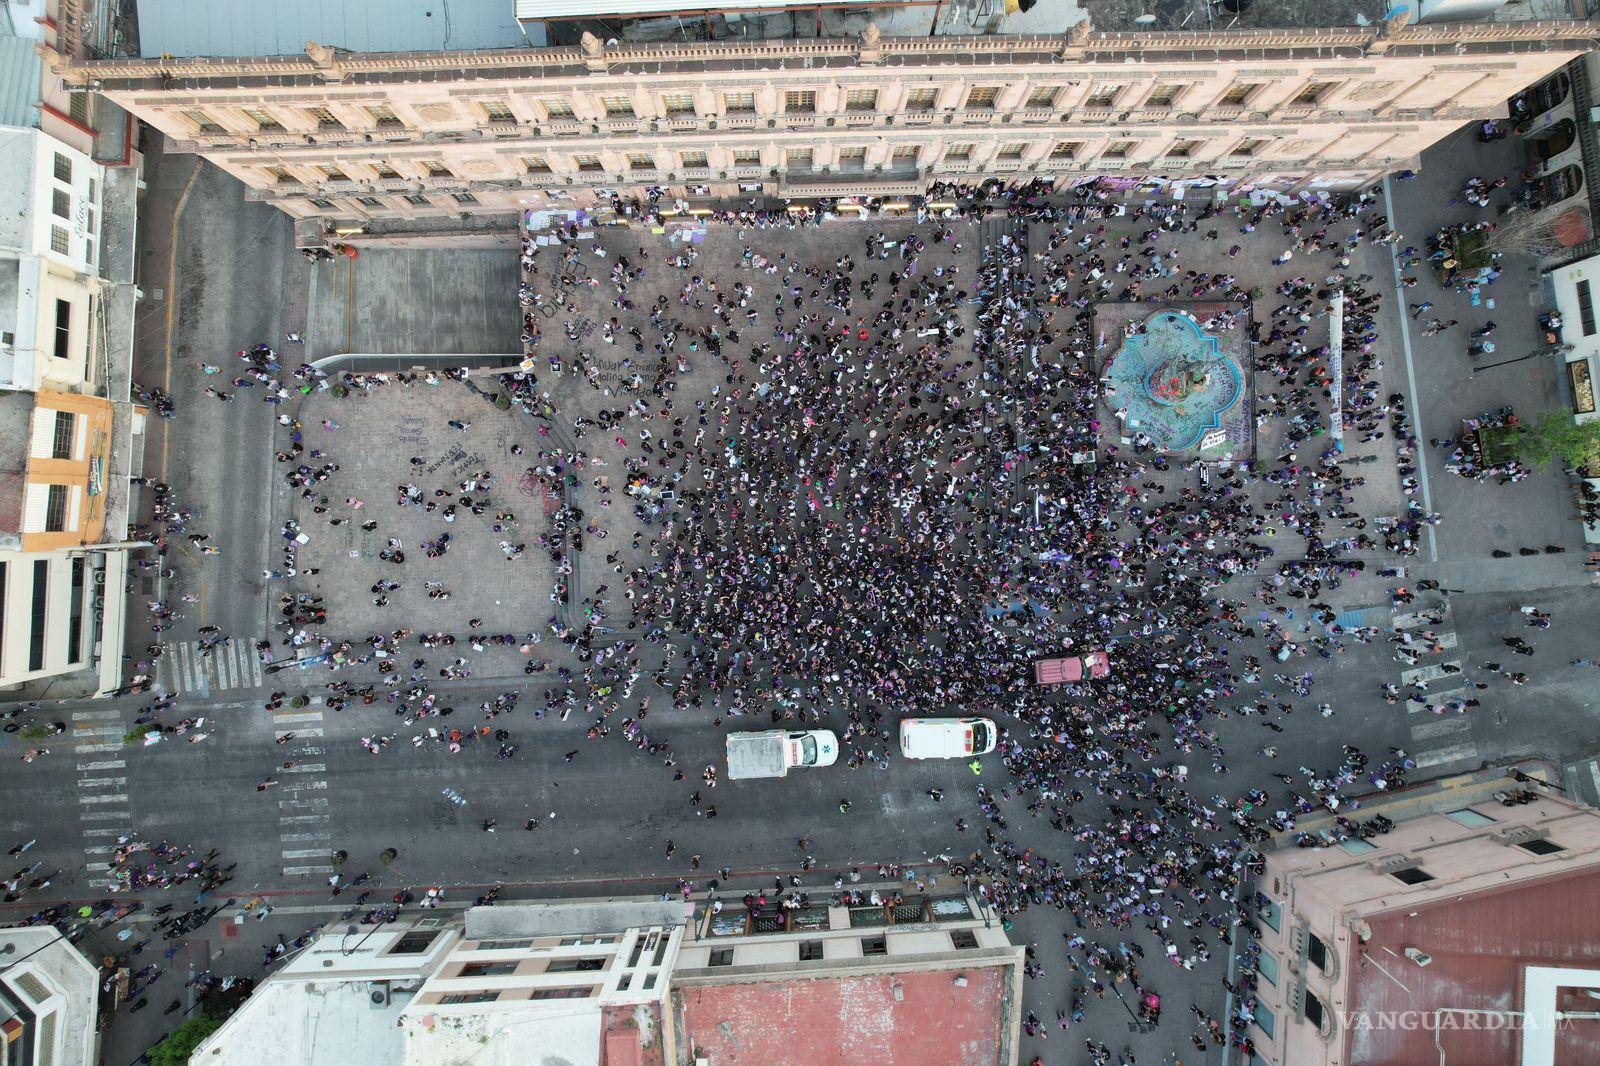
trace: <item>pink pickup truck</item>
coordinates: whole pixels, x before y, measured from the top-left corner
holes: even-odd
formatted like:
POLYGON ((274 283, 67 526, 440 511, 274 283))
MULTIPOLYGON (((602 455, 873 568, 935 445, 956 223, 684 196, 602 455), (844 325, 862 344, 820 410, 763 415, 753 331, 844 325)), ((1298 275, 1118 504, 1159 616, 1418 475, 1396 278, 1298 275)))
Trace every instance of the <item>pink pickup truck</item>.
POLYGON ((1103 678, 1110 674, 1108 655, 1103 651, 1094 651, 1085 655, 1038 660, 1034 664, 1035 683, 1039 685, 1050 685, 1082 681, 1086 675, 1091 678, 1103 678))

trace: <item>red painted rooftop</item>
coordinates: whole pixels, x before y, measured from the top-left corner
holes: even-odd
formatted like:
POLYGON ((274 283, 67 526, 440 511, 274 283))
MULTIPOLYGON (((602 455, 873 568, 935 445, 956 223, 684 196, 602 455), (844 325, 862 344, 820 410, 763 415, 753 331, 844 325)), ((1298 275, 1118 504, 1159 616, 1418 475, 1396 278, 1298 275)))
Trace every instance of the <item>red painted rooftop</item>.
POLYGON ((661 1036, 662 1023, 660 1012, 652 1002, 647 1004, 610 1006, 603 1008, 602 1051, 599 1066, 663 1066, 663 1053, 661 1036), (648 1033, 642 1035, 640 1025, 647 1025, 648 1033), (641 1035, 649 1037, 648 1047, 641 1035))
MULTIPOLYGON (((1351 1066, 1415 1066, 1440 1062, 1431 1021, 1436 1007, 1522 1011, 1522 971, 1525 966, 1592 968, 1600 957, 1600 874, 1591 869, 1367 918, 1373 934, 1368 943, 1355 943, 1351 961, 1349 1002, 1359 1010, 1342 1024, 1351 1066), (1406 947, 1415 947, 1433 959, 1422 968, 1403 955, 1406 947), (1380 971, 1380 966, 1409 989, 1409 993, 1380 971)), ((1513 1029, 1471 1029, 1440 1027, 1447 1066, 1517 1066, 1521 1035, 1513 1029)), ((1600 1023, 1574 1022, 1557 1036, 1556 1066, 1600 1063, 1600 1023)), ((1558 1007, 1581 1012, 1600 1009, 1600 1003, 1567 995, 1558 1007)))
POLYGON ((958 987, 951 972, 895 974, 685 987, 674 992, 687 1046, 716 1066, 862 1066, 996 1066, 1003 1046, 1008 967, 975 967, 965 971, 966 987, 958 987), (895 999, 893 987, 902 988, 902 999, 895 999))

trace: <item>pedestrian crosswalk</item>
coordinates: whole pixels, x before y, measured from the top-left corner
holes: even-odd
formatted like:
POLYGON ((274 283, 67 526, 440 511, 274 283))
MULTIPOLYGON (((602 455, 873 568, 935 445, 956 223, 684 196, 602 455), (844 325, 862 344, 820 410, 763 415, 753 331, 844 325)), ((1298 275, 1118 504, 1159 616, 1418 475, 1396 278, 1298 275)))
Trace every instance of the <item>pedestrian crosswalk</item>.
POLYGON ((335 869, 330 858, 336 849, 332 840, 325 763, 319 760, 327 753, 319 741, 323 734, 323 711, 319 705, 301 709, 284 708, 273 714, 274 738, 285 741, 277 747, 281 755, 279 797, 280 852, 284 877, 294 878, 329 875, 335 869))
POLYGON ((256 640, 237 638, 204 650, 196 640, 162 645, 162 654, 157 661, 157 684, 165 692, 180 692, 205 698, 217 691, 260 688, 263 684, 263 667, 255 648, 256 640))
POLYGON ((91 755, 122 751, 125 728, 122 723, 122 711, 118 709, 99 709, 75 712, 68 729, 74 752, 79 755, 91 755))
POLYGON ((73 712, 70 727, 77 759, 75 789, 88 885, 97 890, 114 888, 111 860, 118 837, 132 832, 131 804, 125 758, 108 756, 112 752, 122 753, 121 738, 125 731, 121 709, 95 709, 73 712))
POLYGON ((1392 631, 1412 634, 1412 641, 1399 645, 1395 659, 1407 665, 1400 672, 1400 682, 1408 689, 1421 686, 1422 693, 1408 693, 1405 703, 1411 740, 1408 749, 1420 770, 1477 760, 1479 754, 1473 736, 1471 715, 1459 710, 1472 693, 1462 660, 1451 655, 1459 647, 1459 636, 1453 627, 1453 614, 1448 600, 1410 612, 1394 614, 1391 623, 1392 631))

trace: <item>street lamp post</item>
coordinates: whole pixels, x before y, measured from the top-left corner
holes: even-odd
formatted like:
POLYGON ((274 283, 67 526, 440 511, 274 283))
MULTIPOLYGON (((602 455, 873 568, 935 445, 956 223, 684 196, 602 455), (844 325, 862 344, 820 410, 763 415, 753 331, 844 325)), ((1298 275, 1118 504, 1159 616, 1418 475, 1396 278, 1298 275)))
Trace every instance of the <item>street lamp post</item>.
POLYGON ((1110 983, 1111 989, 1130 1016, 1132 1020, 1129 1025, 1130 1030, 1142 1033, 1147 1032, 1154 1028, 1153 1024, 1138 1016, 1128 1004, 1118 988, 1118 983, 1114 979, 1110 983))
POLYGON ((1547 351, 1535 351, 1520 357, 1495 363, 1480 366, 1475 365, 1471 368, 1471 372, 1475 374, 1481 371, 1501 367, 1547 354, 1547 351))
MULTIPOLYGON (((40 952, 66 939, 59 930, 52 927, 57 935, 55 939, 49 940, 20 958, 5 965, 0 971, 0 977, 40 952)), ((0 959, 13 954, 16 950, 16 944, 8 942, 0 946, 0 959)))

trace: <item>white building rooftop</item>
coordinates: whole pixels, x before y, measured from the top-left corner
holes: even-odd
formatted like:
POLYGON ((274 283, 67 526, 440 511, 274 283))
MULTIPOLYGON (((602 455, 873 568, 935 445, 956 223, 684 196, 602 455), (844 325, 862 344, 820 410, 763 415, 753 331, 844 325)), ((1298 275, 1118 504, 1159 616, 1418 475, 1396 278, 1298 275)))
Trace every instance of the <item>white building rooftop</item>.
MULTIPOLYGON (((53 1062, 60 1066, 93 1066, 99 1051, 95 1036, 99 997, 99 975, 96 967, 52 926, 0 928, 0 947, 9 945, 12 950, 0 956, 0 991, 23 1012, 48 1028, 33 1035, 36 1041, 50 1040, 49 1047, 36 1046, 36 1062, 53 1062)), ((14 1012, 0 1001, 0 1018, 8 1017, 14 1012)))
POLYGON ((288 1062, 303 1066, 391 1066, 403 1056, 404 1035, 397 1022, 412 994, 395 992, 386 997, 386 1005, 372 1005, 369 981, 348 980, 334 983, 290 981, 268 981, 261 984, 243 1007, 190 1057, 192 1066, 274 1066, 288 1062))
POLYGON ((597 1004, 576 1005, 569 1002, 544 1004, 477 1005, 472 1013, 435 1013, 425 1008, 407 1014, 403 1020, 404 1066, 454 1066, 468 1063, 477 1066, 599 1066, 603 1012, 597 1004))

